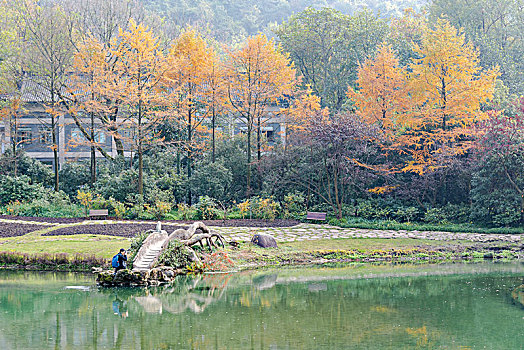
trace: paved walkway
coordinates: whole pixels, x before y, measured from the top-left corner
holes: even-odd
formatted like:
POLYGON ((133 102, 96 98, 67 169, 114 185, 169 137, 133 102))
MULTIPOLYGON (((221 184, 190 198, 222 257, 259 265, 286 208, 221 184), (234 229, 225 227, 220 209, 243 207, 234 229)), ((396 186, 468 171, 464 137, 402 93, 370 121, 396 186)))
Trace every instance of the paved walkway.
MULTIPOLYGON (((311 240, 331 239, 342 238, 372 238, 393 239, 404 238, 446 241, 462 240, 466 241, 487 242, 524 242, 524 233, 519 235, 495 234, 457 233, 430 231, 382 230, 370 229, 342 228, 328 225, 303 223, 298 225, 290 227, 269 227, 265 228, 253 227, 222 227, 210 226, 211 229, 225 236, 237 241, 250 241, 251 237, 256 233, 266 233, 273 236, 279 242, 289 242, 311 240)), ((64 225, 87 225, 125 223, 133 224, 146 223, 151 224, 151 221, 145 221, 87 220, 83 222, 64 225)), ((21 224, 39 224, 59 227, 63 224, 1 219, 0 222, 9 222, 21 224)), ((164 225, 176 225, 176 223, 165 222, 164 225)))
POLYGON ((484 242, 520 242, 524 235, 481 234, 467 233, 457 233, 426 231, 409 231, 401 230, 397 231, 389 230, 360 229, 352 228, 342 228, 328 225, 306 224, 301 224, 292 227, 272 228, 227 227, 212 227, 212 229, 234 240, 241 241, 249 241, 255 232, 266 233, 273 236, 279 242, 286 242, 340 238, 373 238, 394 239, 403 238, 422 239, 446 241, 456 240, 460 240, 484 242))

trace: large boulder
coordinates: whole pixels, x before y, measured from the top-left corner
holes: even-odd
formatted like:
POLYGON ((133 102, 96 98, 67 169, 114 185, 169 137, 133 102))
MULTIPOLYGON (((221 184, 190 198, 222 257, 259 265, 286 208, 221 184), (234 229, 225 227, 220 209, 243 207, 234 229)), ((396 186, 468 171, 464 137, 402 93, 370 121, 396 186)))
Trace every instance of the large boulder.
POLYGON ((113 271, 109 270, 99 272, 97 276, 97 283, 102 286, 143 286, 147 285, 148 276, 147 275, 147 271, 143 272, 136 271, 132 271, 125 269, 117 271, 116 276, 113 271))
POLYGON ((122 269, 117 272, 114 278, 113 283, 117 285, 132 286, 147 285, 147 282, 145 274, 138 271, 133 271, 126 269, 122 269))
POLYGON ((252 237, 251 242, 256 245, 257 245, 263 248, 277 248, 277 243, 275 239, 275 238, 270 235, 262 233, 257 233, 252 237))
POLYGON ((150 270, 119 270, 116 275, 111 270, 101 271, 97 273, 97 283, 101 286, 107 287, 118 286, 138 286, 157 285, 174 282, 175 277, 182 273, 182 270, 178 270, 171 267, 161 266, 150 270))

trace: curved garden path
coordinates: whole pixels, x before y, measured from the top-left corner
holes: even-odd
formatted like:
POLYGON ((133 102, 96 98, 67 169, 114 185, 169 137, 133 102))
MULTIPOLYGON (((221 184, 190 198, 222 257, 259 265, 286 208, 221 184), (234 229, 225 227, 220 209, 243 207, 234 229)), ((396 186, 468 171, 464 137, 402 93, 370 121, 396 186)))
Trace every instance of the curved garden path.
MULTIPOLYGON (((224 236, 237 241, 250 241, 251 237, 256 233, 264 233, 272 235, 279 242, 288 242, 329 239, 352 238, 371 238, 394 239, 406 238, 445 241, 456 241, 458 240, 480 242, 508 242, 517 243, 523 240, 524 234, 491 234, 469 233, 456 233, 433 231, 381 230, 373 229, 342 228, 324 224, 314 224, 302 223, 295 226, 287 227, 225 227, 209 226, 212 230, 222 234, 224 236)), ((118 224, 152 224, 152 221, 87 220, 85 221, 65 224, 38 222, 46 232, 53 231, 62 227, 67 227, 89 225, 118 224)), ((33 225, 37 223, 33 221, 14 220, 8 219, 0 219, 0 223, 11 223, 33 225)), ((163 227, 177 224, 171 222, 162 222, 163 227)), ((39 234, 43 230, 39 230, 28 234, 39 234)))
POLYGON ((254 233, 265 233, 273 236, 278 242, 286 242, 327 239, 348 238, 374 238, 393 239, 402 238, 423 239, 444 241, 461 240, 483 242, 520 242, 524 235, 492 234, 457 233, 430 231, 382 230, 370 229, 342 228, 328 225, 310 224, 303 223, 292 227, 275 228, 223 227, 213 227, 213 229, 225 236, 238 241, 249 241, 254 233))

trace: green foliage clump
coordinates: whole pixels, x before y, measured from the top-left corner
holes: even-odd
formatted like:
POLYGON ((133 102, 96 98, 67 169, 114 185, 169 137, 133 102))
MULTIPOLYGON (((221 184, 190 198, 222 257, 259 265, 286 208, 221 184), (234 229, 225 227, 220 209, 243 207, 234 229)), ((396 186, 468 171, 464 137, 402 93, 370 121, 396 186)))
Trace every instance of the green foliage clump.
POLYGON ((2 176, 0 180, 0 204, 5 205, 12 202, 26 202, 33 199, 41 197, 44 190, 42 185, 38 184, 31 184, 31 179, 27 176, 23 175, 18 177, 6 176, 2 176))
POLYGON ((217 208, 217 205, 214 199, 208 196, 201 196, 198 202, 195 207, 196 208, 195 219, 200 220, 213 220, 219 218, 219 212, 217 208))
POLYGON ((193 263, 193 252, 187 247, 178 241, 173 240, 168 243, 167 248, 162 252, 158 259, 158 265, 169 266, 175 268, 185 268, 193 263))
POLYGON ((72 198, 77 195, 77 191, 85 187, 89 184, 90 180, 90 172, 89 165, 85 162, 69 162, 63 165, 59 173, 60 183, 60 189, 62 190, 72 198))
POLYGON ((452 223, 460 224, 461 223, 468 223, 470 219, 471 211, 468 205, 464 205, 449 204, 442 207, 431 208, 427 210, 424 216, 423 221, 431 224, 440 224, 444 225, 452 223))
POLYGON ((304 216, 305 212, 305 198, 302 193, 298 192, 290 193, 286 194, 282 203, 283 209, 283 217, 286 219, 297 219, 304 216))
MULTIPOLYGON (((521 173, 524 166, 524 155, 514 154, 513 158, 503 159, 495 156, 485 160, 477 171, 473 176, 471 193, 472 199, 472 218, 474 221, 493 226, 517 226, 524 223, 524 214, 522 206, 523 200, 521 196, 515 189, 513 185, 509 180, 506 173, 513 174, 521 173)), ((515 175, 513 180, 520 188, 524 188, 524 177, 515 175)))
MULTIPOLYGON (((16 158, 16 166, 17 174, 21 175, 25 175, 29 177, 32 183, 39 183, 45 186, 51 186, 53 179, 53 175, 51 169, 41 162, 28 156, 25 152, 18 150, 16 158)), ((0 156, 0 175, 9 175, 13 176, 15 173, 15 163, 12 151, 9 150, 0 156)))
POLYGON ((151 205, 147 204, 145 205, 146 211, 156 219, 159 220, 164 219, 167 214, 171 211, 172 207, 171 203, 164 201, 156 201, 155 203, 151 205))
POLYGON ((408 222, 408 223, 418 218, 420 211, 418 208, 411 206, 409 207, 400 207, 395 211, 394 216, 396 219, 401 221, 402 222, 408 222))
POLYGON ((195 195, 200 197, 203 196, 208 196, 213 198, 222 199, 226 198, 232 183, 233 177, 230 169, 226 168, 221 162, 214 162, 216 163, 202 164, 198 164, 195 168, 195 174, 191 177, 190 184, 192 190, 195 195))

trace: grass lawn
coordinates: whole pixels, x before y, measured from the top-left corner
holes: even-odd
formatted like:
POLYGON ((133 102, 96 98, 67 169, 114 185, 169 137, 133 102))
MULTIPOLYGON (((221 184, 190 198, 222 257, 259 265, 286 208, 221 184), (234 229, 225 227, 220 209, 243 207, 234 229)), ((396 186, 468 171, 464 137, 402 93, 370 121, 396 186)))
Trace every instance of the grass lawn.
POLYGON ((336 239, 327 239, 311 241, 298 241, 278 244, 283 249, 287 249, 297 251, 326 250, 352 250, 356 249, 365 252, 376 250, 401 249, 420 248, 426 248, 443 245, 458 245, 464 243, 460 241, 455 241, 451 242, 447 241, 441 241, 431 240, 402 238, 396 239, 362 238, 343 239, 340 238, 336 239))
POLYGON ((31 254, 40 253, 65 253, 73 255, 78 253, 86 255, 93 255, 97 257, 110 259, 121 248, 127 248, 129 245, 129 239, 120 237, 97 235, 76 235, 72 236, 51 236, 47 237, 39 236, 26 236, 9 238, 0 240, 0 251, 8 251, 31 254))

